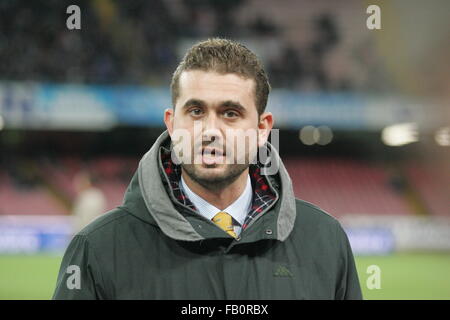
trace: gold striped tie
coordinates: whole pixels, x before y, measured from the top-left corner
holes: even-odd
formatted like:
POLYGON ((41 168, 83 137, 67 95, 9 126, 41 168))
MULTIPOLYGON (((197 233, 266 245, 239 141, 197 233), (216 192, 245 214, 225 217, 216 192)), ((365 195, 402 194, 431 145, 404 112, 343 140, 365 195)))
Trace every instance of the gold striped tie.
POLYGON ((235 238, 237 237, 236 233, 234 231, 232 223, 232 218, 228 213, 224 212, 219 212, 213 217, 212 221, 216 224, 222 229, 230 235, 235 238))

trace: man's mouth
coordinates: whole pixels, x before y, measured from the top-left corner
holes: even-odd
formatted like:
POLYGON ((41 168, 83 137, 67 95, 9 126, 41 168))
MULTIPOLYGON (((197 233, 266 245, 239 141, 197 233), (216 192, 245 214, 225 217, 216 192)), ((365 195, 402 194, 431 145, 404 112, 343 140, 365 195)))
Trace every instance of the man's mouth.
POLYGON ((202 149, 202 163, 208 165, 221 164, 225 163, 225 156, 222 150, 216 148, 212 148, 206 147, 202 149))

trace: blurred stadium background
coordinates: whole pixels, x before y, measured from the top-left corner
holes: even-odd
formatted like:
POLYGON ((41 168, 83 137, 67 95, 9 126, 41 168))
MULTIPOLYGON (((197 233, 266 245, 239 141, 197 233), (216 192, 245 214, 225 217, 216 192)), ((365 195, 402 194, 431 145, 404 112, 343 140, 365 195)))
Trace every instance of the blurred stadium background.
POLYGON ((273 88, 268 108, 275 116, 275 126, 280 129, 279 149, 294 183, 296 196, 316 204, 340 220, 346 230, 355 254, 365 299, 450 299, 450 76, 448 58, 450 54, 449 1, 430 2, 417 0, 377 1, 223 0, 157 0, 27 1, 1 0, 0 5, 0 299, 49 299, 53 291, 62 254, 74 230, 73 212, 86 204, 81 198, 88 192, 105 212, 121 203, 124 191, 140 159, 163 129, 162 111, 170 105, 169 85, 171 74, 186 48, 198 40, 214 36, 226 37, 241 41, 260 55, 268 71, 273 88), (81 30, 68 30, 66 7, 75 3, 81 8, 81 30), (381 7, 381 30, 368 30, 366 9, 372 3, 381 7), (371 289, 366 286, 369 265, 377 265, 381 271, 381 289, 371 289))

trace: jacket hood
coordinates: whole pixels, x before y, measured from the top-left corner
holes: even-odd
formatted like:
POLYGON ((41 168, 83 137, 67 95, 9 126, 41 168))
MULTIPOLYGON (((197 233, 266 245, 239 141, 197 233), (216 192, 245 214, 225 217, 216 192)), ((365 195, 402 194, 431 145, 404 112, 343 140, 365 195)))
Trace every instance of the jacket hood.
MULTIPOLYGON (((175 206, 171 196, 166 190, 167 179, 161 167, 160 152, 161 147, 170 145, 170 137, 167 130, 161 134, 148 152, 141 159, 136 173, 126 191, 122 207, 138 218, 158 227, 166 235, 176 240, 191 241, 197 241, 207 239, 193 225, 175 206)), ((276 239, 283 241, 288 237, 293 228, 296 215, 296 203, 291 180, 276 150, 267 142, 266 146, 270 151, 270 160, 279 166, 277 173, 273 175, 265 175, 269 183, 278 194, 277 203, 267 210, 276 210, 276 233, 276 239)), ((261 174, 264 175, 264 167, 261 163, 261 174)))

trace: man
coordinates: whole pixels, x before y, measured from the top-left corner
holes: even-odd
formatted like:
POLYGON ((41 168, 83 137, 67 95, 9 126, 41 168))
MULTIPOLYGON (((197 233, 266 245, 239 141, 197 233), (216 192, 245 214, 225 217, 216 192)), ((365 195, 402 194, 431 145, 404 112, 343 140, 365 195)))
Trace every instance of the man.
POLYGON ((102 191, 92 184, 92 179, 87 171, 80 171, 74 178, 74 186, 77 193, 72 209, 73 225, 74 233, 77 233, 96 218, 104 213, 106 205, 106 199, 102 191))
POLYGON ((273 115, 265 111, 270 87, 266 75, 256 56, 243 45, 223 39, 212 39, 197 44, 190 49, 174 73, 171 86, 174 109, 165 110, 164 121, 167 129, 143 158, 126 192, 123 204, 99 218, 76 235, 70 244, 63 259, 54 295, 54 299, 361 299, 361 293, 354 261, 347 237, 337 221, 315 206, 294 197, 291 181, 276 151, 267 140, 273 125, 273 115), (269 152, 269 161, 262 161, 261 149, 269 152), (278 170, 270 172, 274 162, 278 170))

